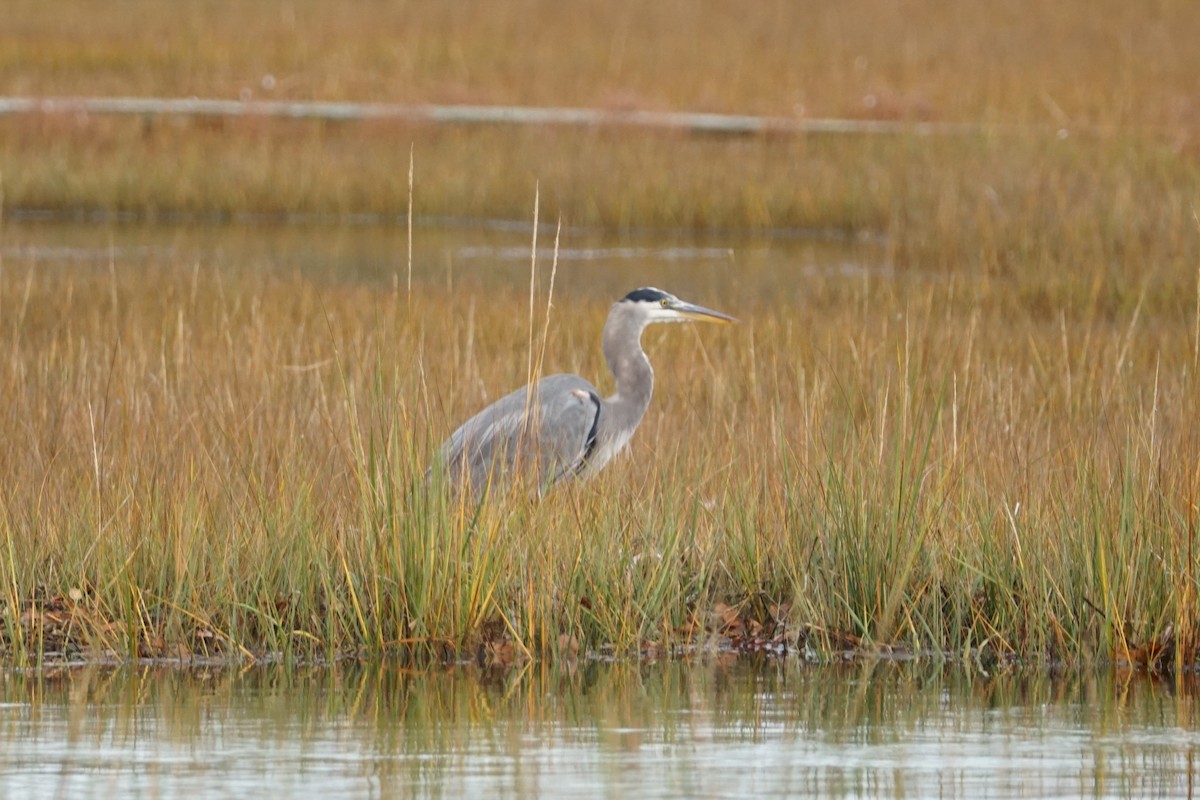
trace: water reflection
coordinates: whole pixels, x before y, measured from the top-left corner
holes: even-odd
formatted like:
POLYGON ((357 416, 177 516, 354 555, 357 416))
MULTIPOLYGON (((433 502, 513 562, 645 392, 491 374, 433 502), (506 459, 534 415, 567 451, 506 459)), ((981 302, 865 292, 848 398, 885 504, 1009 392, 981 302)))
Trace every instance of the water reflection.
POLYGON ((0 682, 0 796, 243 796, 269 785, 278 795, 367 796, 846 796, 911 794, 917 796, 1189 796, 1200 733, 1195 732, 1196 684, 1192 678, 1177 684, 1112 672, 1063 675, 1017 672, 990 677, 927 665, 889 663, 815 667, 793 661, 708 661, 648 665, 588 663, 570 669, 541 666, 495 673, 468 668, 413 672, 396 665, 299 669, 78 668, 51 673, 7 673, 0 682))

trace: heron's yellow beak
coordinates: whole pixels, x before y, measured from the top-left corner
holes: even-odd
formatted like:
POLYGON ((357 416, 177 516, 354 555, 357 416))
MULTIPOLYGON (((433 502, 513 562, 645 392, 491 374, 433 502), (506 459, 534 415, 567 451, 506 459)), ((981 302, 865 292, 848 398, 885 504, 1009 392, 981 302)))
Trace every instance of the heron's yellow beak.
POLYGON ((671 306, 673 311, 677 312, 680 316, 692 321, 712 322, 726 324, 735 324, 739 322, 736 318, 702 306, 684 302, 680 302, 671 306))

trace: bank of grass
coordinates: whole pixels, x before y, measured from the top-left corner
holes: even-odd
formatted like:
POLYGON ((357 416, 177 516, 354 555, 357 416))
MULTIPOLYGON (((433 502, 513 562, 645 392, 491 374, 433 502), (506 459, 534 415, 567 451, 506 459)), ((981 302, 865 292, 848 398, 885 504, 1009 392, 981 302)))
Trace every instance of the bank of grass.
MULTIPOLYGON (((467 414, 525 379, 525 293, 418 287, 412 294, 223 269, 220 264, 113 265, 107 270, 10 263, 0 277, 0 436, 3 641, 6 658, 177 656, 318 658, 393 653, 504 659, 584 652, 628 653, 677 645, 780 647, 828 655, 846 648, 881 647, 989 661, 1014 656, 1036 662, 1123 659, 1162 669, 1195 664, 1200 424, 1197 420, 1197 272, 1180 268, 1144 278, 1132 304, 1108 300, 1108 285, 1068 297, 1059 314, 1030 313, 988 282, 811 279, 801 299, 764 299, 748 286, 706 300, 744 318, 738 329, 671 328, 645 337, 661 386, 630 453, 591 483, 567 486, 540 502, 509 495, 477 507, 424 491, 423 473, 438 441, 467 414)), ((547 369, 606 376, 595 341, 607 308, 560 295, 546 342, 547 369)))
POLYGON ((652 227, 688 230, 803 231, 887 238, 891 264, 903 268, 1033 275, 1039 284, 1063 281, 1091 281, 1096 274, 1116 280, 1132 293, 1134 277, 1195 253, 1195 198, 1200 195, 1200 166, 1192 153, 1153 136, 1134 134, 1057 138, 1049 132, 999 133, 960 137, 831 137, 734 140, 622 131, 556 131, 496 128, 461 130, 355 125, 339 129, 308 122, 232 122, 213 129, 203 124, 42 117, 0 124, 0 163, 6 207, 75 211, 105 209, 150 218, 237 218, 241 215, 373 215, 385 222, 403 222, 407 211, 410 149, 415 163, 417 214, 428 217, 525 219, 535 185, 540 187, 545 215, 575 225, 622 231, 652 227))

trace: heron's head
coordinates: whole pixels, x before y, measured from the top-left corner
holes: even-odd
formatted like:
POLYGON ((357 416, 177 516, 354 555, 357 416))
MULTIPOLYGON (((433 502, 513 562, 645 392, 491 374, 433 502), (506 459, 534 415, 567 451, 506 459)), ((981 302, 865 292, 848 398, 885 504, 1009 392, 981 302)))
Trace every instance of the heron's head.
POLYGON ((632 291, 617 303, 617 307, 626 309, 643 324, 663 322, 684 322, 691 321, 714 322, 727 324, 736 323, 736 319, 723 313, 684 301, 671 294, 652 287, 644 287, 632 291))

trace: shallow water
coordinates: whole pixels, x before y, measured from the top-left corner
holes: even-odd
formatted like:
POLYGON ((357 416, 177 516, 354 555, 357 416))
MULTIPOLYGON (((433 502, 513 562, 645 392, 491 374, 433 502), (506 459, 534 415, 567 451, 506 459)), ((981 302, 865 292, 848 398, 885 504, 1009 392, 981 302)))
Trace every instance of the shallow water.
POLYGON ((81 667, 44 674, 6 673, 0 681, 0 797, 244 797, 270 786, 273 796, 370 797, 526 797, 941 796, 960 797, 1191 796, 1200 741, 1194 679, 1180 685, 1114 672, 1063 675, 1013 672, 992 676, 930 665, 882 662, 816 667, 792 659, 757 661, 715 658, 685 663, 598 663, 489 672, 466 667, 415 672, 398 666, 289 669, 277 666, 234 669, 159 667, 109 669, 81 667))
MULTIPOLYGON (((72 264, 91 269, 126 268, 148 263, 186 269, 194 267, 298 273, 312 280, 407 288, 410 282, 407 231, 403 224, 292 223, 216 224, 150 224, 129 221, 48 218, 20 214, 6 219, 0 231, 0 258, 10 265, 72 264)), ((742 296, 780 297, 805 291, 803 278, 894 278, 880 241, 848 240, 829 233, 779 232, 771 236, 752 238, 665 231, 634 232, 618 238, 601 231, 572 230, 561 233, 555 255, 555 227, 541 226, 537 240, 537 267, 544 280, 557 256, 555 293, 609 302, 638 286, 655 285, 709 303, 736 287, 742 296)), ((529 286, 533 233, 529 223, 442 221, 421 223, 413 229, 411 286, 418 292, 422 286, 487 288, 501 286, 525 290, 529 286)))

